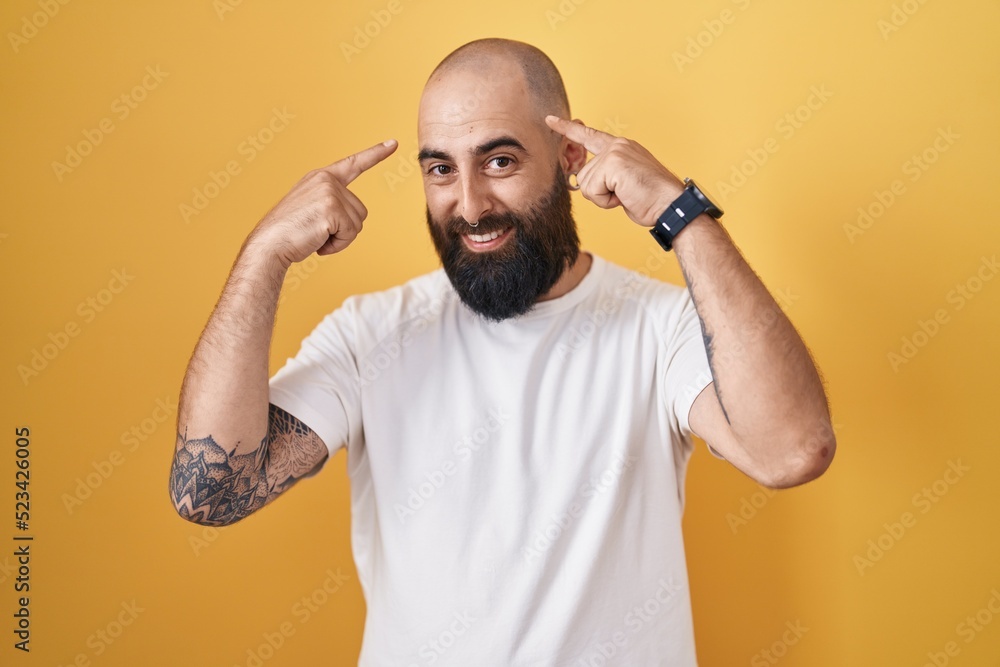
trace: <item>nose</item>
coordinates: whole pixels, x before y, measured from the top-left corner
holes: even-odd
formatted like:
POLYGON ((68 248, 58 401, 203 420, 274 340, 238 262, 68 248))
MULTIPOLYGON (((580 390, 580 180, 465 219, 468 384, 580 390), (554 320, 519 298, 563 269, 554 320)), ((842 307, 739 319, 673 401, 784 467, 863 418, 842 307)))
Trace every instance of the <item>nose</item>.
POLYGON ((464 219, 471 224, 478 224, 479 219, 491 210, 491 201, 488 187, 474 174, 465 174, 461 180, 461 193, 460 197, 461 213, 464 219))

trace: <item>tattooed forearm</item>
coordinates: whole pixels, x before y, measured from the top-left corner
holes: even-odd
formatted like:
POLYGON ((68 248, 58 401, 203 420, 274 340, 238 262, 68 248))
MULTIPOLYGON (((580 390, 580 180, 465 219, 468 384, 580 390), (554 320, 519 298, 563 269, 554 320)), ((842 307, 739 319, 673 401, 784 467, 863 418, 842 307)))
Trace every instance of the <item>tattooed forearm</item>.
POLYGON ((692 280, 684 269, 683 263, 681 266, 681 270, 698 314, 700 327, 702 332, 705 349, 710 371, 713 379, 713 386, 725 419, 731 425, 731 421, 725 407, 715 368, 713 337, 707 330, 704 319, 701 315, 700 303, 694 292, 692 280))
POLYGON ((722 412, 727 422, 731 425, 731 421, 726 410, 715 369, 714 358, 714 351, 713 338, 711 334, 707 333, 705 326, 704 321, 699 317, 703 334, 703 339, 710 370, 713 378, 713 386, 716 392, 722 412))
POLYGON ((218 444, 211 435, 196 439, 180 433, 170 476, 170 493, 176 509, 184 518, 203 525, 226 525, 236 522, 264 506, 312 470, 327 454, 326 447, 317 435, 302 422, 278 407, 270 404, 267 435, 253 452, 235 455, 235 446, 228 451, 218 444))

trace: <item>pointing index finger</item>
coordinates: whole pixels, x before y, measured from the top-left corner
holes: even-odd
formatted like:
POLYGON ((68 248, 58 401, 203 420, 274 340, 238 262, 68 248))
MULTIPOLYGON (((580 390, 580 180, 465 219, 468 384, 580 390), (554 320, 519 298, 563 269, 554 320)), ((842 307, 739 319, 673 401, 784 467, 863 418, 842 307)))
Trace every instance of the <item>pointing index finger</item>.
POLYGON ((350 183, 363 173, 385 159, 395 151, 397 144, 396 139, 389 139, 328 165, 325 169, 341 180, 346 185, 350 183))
POLYGON ((590 127, 580 122, 560 118, 554 115, 549 115, 544 119, 550 128, 573 141, 582 145, 590 152, 596 155, 602 151, 615 136, 590 127))

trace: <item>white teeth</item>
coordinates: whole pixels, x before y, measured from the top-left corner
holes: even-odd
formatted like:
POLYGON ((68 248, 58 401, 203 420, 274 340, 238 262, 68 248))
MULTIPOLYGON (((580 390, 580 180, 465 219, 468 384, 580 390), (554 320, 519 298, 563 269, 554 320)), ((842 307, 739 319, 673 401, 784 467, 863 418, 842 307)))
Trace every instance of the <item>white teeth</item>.
POLYGON ((488 234, 481 235, 477 234, 468 234, 468 237, 473 241, 479 243, 484 243, 491 240, 497 238, 503 234, 506 230, 500 231, 495 231, 488 234))

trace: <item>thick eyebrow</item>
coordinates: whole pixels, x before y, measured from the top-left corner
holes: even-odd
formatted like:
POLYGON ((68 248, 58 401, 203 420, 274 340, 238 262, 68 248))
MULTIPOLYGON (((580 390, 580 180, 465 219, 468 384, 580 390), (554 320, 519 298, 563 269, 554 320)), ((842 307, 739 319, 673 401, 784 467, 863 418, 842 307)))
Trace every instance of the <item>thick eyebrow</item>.
MULTIPOLYGON (((509 135, 505 135, 490 140, 473 148, 470 152, 475 156, 481 156, 499 148, 505 147, 527 153, 521 142, 509 135)), ((425 147, 420 150, 418 154, 418 161, 422 162, 429 159, 439 159, 449 161, 453 161, 453 157, 445 151, 437 150, 425 147)))

